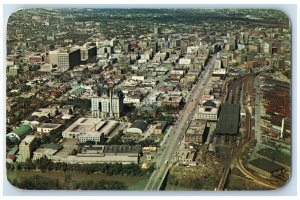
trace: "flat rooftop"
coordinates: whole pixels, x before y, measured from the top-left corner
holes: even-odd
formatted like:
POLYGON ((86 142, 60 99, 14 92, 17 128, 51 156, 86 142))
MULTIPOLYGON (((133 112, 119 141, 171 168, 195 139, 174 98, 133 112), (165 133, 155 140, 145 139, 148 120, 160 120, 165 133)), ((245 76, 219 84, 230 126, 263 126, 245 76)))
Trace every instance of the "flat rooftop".
POLYGON ((23 139, 21 143, 31 143, 35 138, 35 136, 33 135, 29 135, 27 136, 23 139))
POLYGON ((215 132, 218 135, 237 135, 238 133, 239 126, 240 110, 240 106, 237 104, 221 104, 221 108, 219 118, 219 120, 216 127, 215 132))
POLYGON ((92 153, 97 151, 97 153, 140 153, 141 151, 141 146, 139 145, 132 146, 124 145, 97 145, 87 146, 87 145, 83 147, 82 152, 83 153, 92 153))
POLYGON ((34 153, 34 154, 38 154, 49 155, 47 156, 52 155, 53 155, 59 150, 55 149, 42 148, 38 148, 34 153))
POLYGON ((290 166, 291 164, 291 156, 289 155, 287 155, 277 150, 269 149, 270 148, 266 148, 259 150, 257 153, 270 159, 284 164, 290 166))
POLYGON ((94 132, 99 130, 107 122, 100 120, 102 119, 92 118, 80 118, 76 121, 65 130, 64 132, 94 132))
POLYGON ((258 158, 258 159, 253 160, 248 163, 254 166, 270 173, 276 172, 276 171, 284 169, 285 168, 281 166, 268 160, 262 158, 258 158))
POLYGON ((44 123, 42 124, 37 127, 42 128, 48 128, 55 129, 60 127, 62 125, 60 124, 46 123, 44 123))

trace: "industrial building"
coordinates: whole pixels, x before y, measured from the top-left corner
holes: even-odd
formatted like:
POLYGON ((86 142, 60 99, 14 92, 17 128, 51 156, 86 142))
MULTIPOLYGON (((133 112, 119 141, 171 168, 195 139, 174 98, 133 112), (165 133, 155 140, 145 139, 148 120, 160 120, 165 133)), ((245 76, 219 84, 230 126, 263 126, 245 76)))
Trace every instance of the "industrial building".
POLYGON ((131 134, 137 134, 142 135, 146 130, 148 126, 148 125, 145 121, 141 120, 136 120, 136 122, 135 120, 126 132, 128 135, 128 133, 131 134))
POLYGON ((289 170, 290 170, 291 166, 291 156, 287 154, 285 154, 278 150, 276 150, 269 148, 265 148, 263 149, 259 149, 261 150, 257 151, 257 156, 261 158, 263 158, 270 161, 282 166, 289 170))
POLYGON ((62 125, 60 124, 47 123, 43 123, 37 126, 37 132, 42 133, 50 133, 50 131, 52 131, 60 127, 62 125))
POLYGON ((77 155, 69 155, 66 157, 62 157, 57 155, 52 157, 53 161, 56 162, 64 162, 72 164, 78 164, 85 163, 83 164, 100 163, 119 163, 126 164, 135 163, 139 163, 139 159, 142 152, 141 146, 139 145, 131 146, 123 145, 117 146, 119 145, 92 145, 90 146, 86 145, 81 149, 77 155))
POLYGON ((52 143, 50 144, 43 144, 34 152, 33 153, 33 160, 37 160, 43 157, 45 157, 52 160, 54 155, 60 150, 64 147, 63 146, 59 144, 52 143))
POLYGON ((220 109, 219 121, 218 121, 216 126, 215 133, 216 136, 218 141, 216 142, 219 144, 231 144, 235 141, 239 131, 240 111, 240 106, 237 104, 230 104, 224 103, 226 104, 221 104, 220 109))
POLYGON ((251 161, 250 161, 248 165, 249 169, 251 169, 263 175, 269 177, 273 177, 271 176, 277 175, 282 173, 284 169, 285 168, 268 160, 261 158, 259 158, 251 161))
POLYGON ((108 137, 112 132, 119 124, 117 121, 110 120, 108 121, 102 121, 101 119, 93 118, 80 118, 76 121, 65 130, 61 133, 64 138, 75 138, 77 139, 79 143, 83 143, 87 141, 92 141, 97 142, 104 141, 106 137, 108 137))

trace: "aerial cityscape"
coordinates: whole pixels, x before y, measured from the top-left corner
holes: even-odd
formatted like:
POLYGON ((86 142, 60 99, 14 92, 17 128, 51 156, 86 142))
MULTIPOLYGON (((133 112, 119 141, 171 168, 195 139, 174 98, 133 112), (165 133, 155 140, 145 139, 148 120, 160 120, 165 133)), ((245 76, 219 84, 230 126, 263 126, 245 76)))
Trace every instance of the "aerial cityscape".
POLYGON ((17 10, 8 18, 6 34, 6 175, 9 182, 17 188, 31 190, 120 190, 143 191, 200 191, 275 190, 287 184, 290 178, 291 170, 291 31, 289 19, 282 11, 271 9, 82 9, 77 8, 51 9, 34 8, 17 10))

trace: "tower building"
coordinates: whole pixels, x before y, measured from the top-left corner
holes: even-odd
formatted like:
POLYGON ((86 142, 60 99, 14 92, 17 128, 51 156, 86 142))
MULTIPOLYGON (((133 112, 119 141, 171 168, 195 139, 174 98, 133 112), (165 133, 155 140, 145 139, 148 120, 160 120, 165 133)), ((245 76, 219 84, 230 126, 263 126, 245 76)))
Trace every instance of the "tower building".
POLYGON ((93 117, 100 118, 113 118, 117 119, 121 117, 123 113, 123 104, 124 96, 121 90, 117 89, 115 89, 113 85, 108 86, 107 85, 100 87, 101 88, 97 92, 98 95, 91 98, 91 109, 93 117))

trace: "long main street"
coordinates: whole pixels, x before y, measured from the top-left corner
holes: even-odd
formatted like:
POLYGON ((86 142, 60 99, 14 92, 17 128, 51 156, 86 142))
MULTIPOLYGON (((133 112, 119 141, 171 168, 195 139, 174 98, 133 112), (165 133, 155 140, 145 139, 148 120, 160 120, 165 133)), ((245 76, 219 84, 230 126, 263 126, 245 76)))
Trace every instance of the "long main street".
POLYGON ((217 58, 215 53, 210 60, 207 66, 205 66, 205 71, 201 73, 202 78, 198 80, 198 81, 191 91, 191 95, 182 111, 180 113, 179 118, 176 123, 173 130, 170 134, 168 140, 162 148, 163 150, 161 157, 157 161, 156 166, 158 167, 154 171, 149 180, 144 190, 159 190, 162 182, 164 179, 167 172, 173 163, 173 159, 177 152, 181 141, 183 138, 185 132, 188 127, 188 123, 190 122, 192 118, 198 102, 197 100, 199 100, 203 94, 204 89, 208 84, 212 73, 214 60, 217 58))

